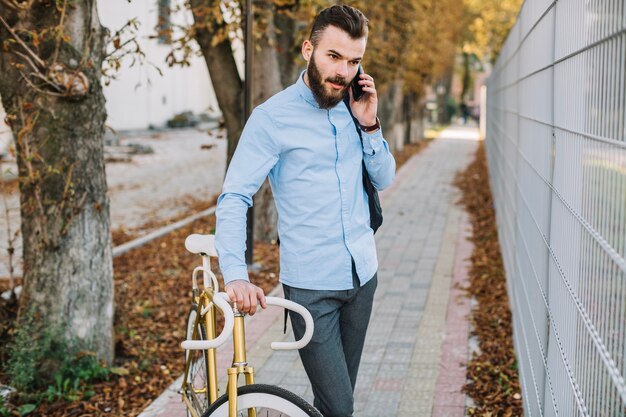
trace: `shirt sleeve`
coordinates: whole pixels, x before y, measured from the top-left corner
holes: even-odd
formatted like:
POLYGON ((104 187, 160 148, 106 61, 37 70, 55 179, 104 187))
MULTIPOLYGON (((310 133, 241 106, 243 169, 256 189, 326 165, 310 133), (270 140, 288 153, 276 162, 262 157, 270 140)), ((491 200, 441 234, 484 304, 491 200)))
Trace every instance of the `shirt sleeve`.
POLYGON ((395 177, 396 165, 395 160, 389 149, 387 141, 383 138, 382 129, 379 129, 371 134, 361 131, 365 164, 372 183, 377 190, 382 190, 388 187, 393 181, 395 177))
POLYGON ((244 128, 235 152, 228 168, 223 187, 222 193, 219 197, 216 212, 216 249, 218 253, 220 267, 225 283, 239 279, 249 280, 247 268, 245 261, 246 237, 246 216, 247 210, 253 203, 253 197, 279 158, 280 148, 273 134, 273 123, 268 113, 262 109, 257 108, 253 111, 244 128))

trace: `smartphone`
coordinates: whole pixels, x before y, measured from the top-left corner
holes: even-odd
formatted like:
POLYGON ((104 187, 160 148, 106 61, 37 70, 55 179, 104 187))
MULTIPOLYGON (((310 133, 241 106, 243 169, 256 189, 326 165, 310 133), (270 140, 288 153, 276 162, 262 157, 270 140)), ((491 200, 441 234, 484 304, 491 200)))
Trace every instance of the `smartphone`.
POLYGON ((359 64, 357 72, 351 83, 352 93, 354 100, 357 101, 364 95, 363 86, 357 83, 360 79, 361 81, 360 75, 364 73, 362 65, 359 64))

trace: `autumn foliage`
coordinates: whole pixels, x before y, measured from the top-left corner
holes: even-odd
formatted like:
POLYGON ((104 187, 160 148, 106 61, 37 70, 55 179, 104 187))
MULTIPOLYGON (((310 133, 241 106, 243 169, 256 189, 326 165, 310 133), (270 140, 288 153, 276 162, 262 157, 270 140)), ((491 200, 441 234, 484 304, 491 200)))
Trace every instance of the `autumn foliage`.
POLYGON ((484 185, 489 183, 488 169, 483 142, 481 142, 474 161, 466 170, 457 176, 455 183, 463 191, 462 202, 470 216, 474 248, 471 257, 470 284, 467 290, 469 296, 475 298, 477 305, 472 312, 470 318, 473 336, 477 338, 480 352, 474 353, 467 366, 468 383, 463 390, 474 400, 476 407, 469 410, 470 415, 485 416, 519 416, 523 415, 518 370, 512 338, 512 318, 508 299, 506 278, 499 245, 493 202, 490 189, 484 185))

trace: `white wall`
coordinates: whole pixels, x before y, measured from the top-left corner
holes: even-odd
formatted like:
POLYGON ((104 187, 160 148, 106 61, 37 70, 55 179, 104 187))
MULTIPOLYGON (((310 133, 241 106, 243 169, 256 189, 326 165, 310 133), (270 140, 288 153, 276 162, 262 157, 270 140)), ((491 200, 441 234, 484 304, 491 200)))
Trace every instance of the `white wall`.
MULTIPOLYGON (((137 39, 146 56, 144 64, 130 67, 130 59, 125 60, 117 76, 104 90, 107 101, 108 125, 117 130, 144 129, 150 125, 161 126, 175 114, 184 111, 202 112, 211 106, 215 112, 219 110, 208 72, 202 56, 194 56, 190 67, 168 67, 164 60, 170 49, 170 45, 159 44, 157 39, 148 39, 154 34, 158 16, 157 0, 135 0, 129 3, 128 0, 98 0, 98 9, 101 23, 113 33, 121 28, 128 20, 137 17, 140 23, 137 39), (163 73, 162 77, 151 64, 158 66, 163 73)), ((179 14, 177 18, 191 19, 179 14)))
MULTIPOLYGON (((108 118, 107 125, 116 130, 145 129, 150 125, 161 126, 174 115, 183 111, 202 112, 210 108, 215 112, 220 112, 203 57, 198 55, 192 58, 190 67, 177 67, 171 68, 164 62, 171 46, 158 43, 157 39, 149 39, 154 34, 158 16, 157 0, 135 0, 129 3, 128 0, 98 0, 98 9, 101 23, 113 33, 122 27, 129 20, 136 17, 141 22, 137 36, 140 46, 146 56, 143 66, 138 63, 130 67, 131 60, 127 58, 117 74, 117 78, 104 88, 108 118), (163 76, 152 66, 157 66, 162 70, 163 76)), ((9 128, 4 122, 4 112, 0 104, 0 152, 4 152, 12 135, 9 128)), ((178 18, 191 18, 178 15, 178 18)))
MULTIPOLYGON (((6 114, 1 102, 0 100, 0 154, 6 153, 12 140, 12 134, 11 130, 8 125, 6 125, 4 121, 6 116, 6 114)), ((7 157, 7 155, 4 156, 7 157)))

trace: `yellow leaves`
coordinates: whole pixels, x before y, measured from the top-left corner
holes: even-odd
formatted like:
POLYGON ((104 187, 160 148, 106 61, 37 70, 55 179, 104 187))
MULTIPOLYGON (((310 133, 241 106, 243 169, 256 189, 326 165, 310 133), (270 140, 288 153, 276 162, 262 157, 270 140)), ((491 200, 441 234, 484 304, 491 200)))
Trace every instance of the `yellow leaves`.
POLYGON ((458 24, 461 9, 455 0, 409 0, 389 2, 383 2, 371 0, 362 0, 349 3, 354 6, 361 8, 370 20, 370 30, 365 66, 377 80, 377 85, 384 90, 388 85, 398 79, 403 79, 409 91, 421 94, 425 82, 438 77, 451 67, 459 29, 458 24))
POLYGON ((295 0, 273 0, 273 4, 278 7, 282 8, 289 7, 295 7, 297 3, 296 2, 295 0))
POLYGON ((468 30, 465 36, 465 41, 463 45, 464 51, 474 53, 481 57, 488 57, 495 59, 499 52, 510 29, 515 22, 516 17, 523 0, 464 0, 465 7, 467 16, 469 16, 468 30))
MULTIPOLYGON (((122 376, 127 375, 129 374, 129 370, 125 369, 127 368, 119 367, 111 367, 108 371, 116 375, 122 376)), ((125 384, 125 379, 124 382, 125 384)))

